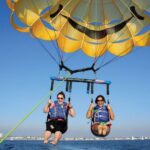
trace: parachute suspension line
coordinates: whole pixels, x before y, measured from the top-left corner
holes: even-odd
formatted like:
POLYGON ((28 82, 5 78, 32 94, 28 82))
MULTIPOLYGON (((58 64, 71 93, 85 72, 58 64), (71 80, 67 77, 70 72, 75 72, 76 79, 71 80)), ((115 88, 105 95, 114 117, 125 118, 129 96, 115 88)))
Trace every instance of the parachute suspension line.
MULTIPOLYGON (((101 53, 100 53, 100 44, 98 45, 98 48, 95 50, 95 58, 94 58, 94 63, 93 63, 95 67, 97 61, 97 54, 99 54, 99 58, 101 56, 102 50, 101 53), (100 54, 99 54, 100 53, 100 54)), ((96 5, 96 8, 98 10, 98 7, 97 6, 98 6, 98 4, 96 5)), ((96 14, 96 16, 98 18, 98 13, 96 14)), ((103 9, 103 15, 104 15, 104 9, 103 9)), ((95 37, 96 37, 96 32, 95 32, 95 37)), ((103 3, 103 1, 101 3, 103 3)), ((98 11, 96 11, 97 13, 98 11)), ((97 42, 99 41, 97 40, 97 42)), ((96 1, 97 2, 97 1, 96 1)))
MULTIPOLYGON (((99 70, 105 66, 111 63, 120 59, 118 56, 114 56, 114 57, 102 65, 98 65, 100 66, 97 68, 99 70)), ((122 56, 121 58, 123 58, 122 56)))
POLYGON ((72 55, 63 60, 64 63, 68 61, 73 57, 74 57, 77 52, 77 51, 76 51, 71 54, 72 55))
MULTIPOLYGON (((101 66, 96 69, 98 70, 106 65, 107 65, 112 62, 118 57, 116 55, 114 58, 113 58, 107 62, 103 64, 102 63, 98 66, 101 66)), ((129 9, 130 9, 130 11, 133 17, 134 16, 136 18, 137 18, 135 14, 133 12, 134 10, 129 8, 124 2, 125 1, 121 0, 122 3, 129 9)), ((124 35, 122 34, 120 34, 116 39, 116 40, 120 38, 120 37, 124 35)), ((109 41, 108 39, 107 42, 109 42, 111 38, 115 33, 113 33, 110 37, 109 41)), ((98 58, 97 56, 97 61, 96 59, 95 63, 100 59, 100 55, 98 58)), ((124 51, 119 54, 120 55, 127 51, 128 49, 124 51)), ((132 24, 131 24, 128 26, 129 27, 124 30, 128 30, 128 29, 132 24)), ((136 20, 139 21, 138 19, 136 19, 132 22, 134 23, 136 20)), ((103 48, 103 51, 106 47, 106 46, 103 48)), ((109 47, 112 45, 109 45, 108 50, 109 48, 109 47)), ((131 48, 130 46, 129 50, 131 48)), ((127 14, 127 11, 126 12, 127 14)), ((141 22, 140 23, 141 25, 141 22)), ((142 39, 141 38, 141 40, 142 40, 142 39)), ((119 59, 120 58, 118 58, 118 59, 119 59)))
MULTIPOLYGON (((84 41, 85 36, 86 28, 88 25, 88 23, 87 22, 89 21, 89 17, 87 17, 87 21, 86 20, 85 24, 86 22, 85 27, 83 31, 85 31, 82 33, 84 33, 81 40, 81 44, 80 48, 82 48, 84 41)), ((86 12, 87 13, 85 14, 89 14, 90 10, 89 12, 89 7, 91 6, 90 4, 86 12)), ((86 15, 88 16, 90 15, 86 15)), ((90 1, 90 3, 91 3, 91 2, 90 1)))
MULTIPOLYGON (((74 56, 74 54, 72 55, 65 60, 61 59, 60 66, 59 64, 60 71, 63 69, 70 72, 72 74, 80 72, 82 72, 86 71, 91 70, 95 72, 93 63, 92 66, 87 68, 78 69, 74 70, 72 70, 66 66, 65 65, 64 63, 73 56, 74 56)), ((85 31, 83 36, 82 37, 82 41, 81 39, 82 42, 80 47, 82 47, 83 43, 84 40, 83 40, 85 36, 85 31)), ((88 9, 87 12, 89 12, 88 9)), ((63 10, 65 7, 62 9, 63 10)), ((63 27, 65 24, 62 26, 63 27)), ((86 26, 88 25, 87 23, 86 26)), ((86 29, 85 27, 85 29, 84 32, 86 29)), ((71 11, 73 11, 72 9, 71 11)))
MULTIPOLYGON (((55 57, 54 59, 54 57, 50 52, 43 44, 38 38, 36 38, 40 44, 49 55, 54 61, 55 59, 55 63, 56 61, 58 66, 58 62, 57 62, 55 57)), ((51 36, 48 31, 46 27, 45 30, 48 34, 49 38, 52 40, 51 36)), ((34 6, 36 10, 38 10, 36 5, 33 0, 31 0, 33 4, 33 6, 34 6)), ((57 50, 57 46, 56 48, 55 44, 52 43, 54 42, 51 42, 53 47, 55 47, 53 48, 57 50)), ((57 54, 59 53, 57 52, 56 50, 57 54)), ((56 37, 56 34, 55 35, 56 37)), ((58 56, 59 58, 59 55, 58 56)))
MULTIPOLYGON (((91 67, 84 68, 73 70, 69 68, 66 66, 65 65, 63 60, 61 60, 59 67, 61 72, 62 68, 63 69, 70 72, 72 74, 80 72, 90 71, 90 70, 94 72, 96 72, 96 69, 94 68, 95 64, 92 64, 91 67)), ((85 33, 82 38, 82 41, 81 46, 82 48, 83 42, 85 40, 83 40, 85 36, 85 33)), ((88 25, 87 23, 86 26, 88 25)), ((88 10, 87 12, 89 12, 88 10)), ((86 31, 86 28, 85 29, 86 31)))
MULTIPOLYGON (((128 47, 126 50, 125 50, 121 52, 116 56, 115 56, 111 59, 105 63, 103 64, 104 60, 106 57, 107 52, 106 54, 105 52, 103 59, 101 63, 97 69, 98 70, 107 65, 123 57, 123 56, 119 58, 120 57, 117 57, 120 56, 131 48, 133 46, 128 47)), ((120 38, 123 34, 120 34, 116 40, 120 38)), ((101 58, 99 57, 101 56, 97 57, 97 59, 95 63, 101 58)), ((106 42, 109 42, 114 33, 113 33, 110 38, 109 41, 106 42)), ((110 46, 111 48, 111 44, 108 48, 108 50, 110 46)), ((104 49, 107 47, 105 46, 103 49, 104 49)), ((139 40, 140 41, 143 39, 139 40)), ((127 29, 126 28, 126 30, 127 30, 127 29)))
MULTIPOLYGON (((104 50, 106 48, 107 44, 106 43, 103 49, 100 49, 100 45, 99 45, 97 50, 95 50, 95 58, 94 58, 94 63, 93 63, 93 66, 95 66, 98 60, 99 60, 100 58, 102 58, 102 60, 99 66, 101 66, 103 64, 103 62, 105 62, 106 57, 107 53, 104 53, 103 56, 101 56, 104 50), (99 56, 96 55, 99 54, 99 56), (100 51, 102 51, 100 52, 100 51), (103 58, 102 57, 103 57, 103 58)), ((95 75, 97 71, 100 70, 101 67, 98 67, 95 69, 95 75)), ((105 16, 105 13, 104 13, 104 8, 103 8, 103 14, 105 16)), ((104 2, 102 1, 102 3, 104 2)), ((103 3, 102 6, 103 6, 103 3)), ((96 33, 95 34, 96 35, 96 33)), ((98 14, 97 14, 98 15, 98 14)), ((105 18, 105 17, 104 17, 105 18)))
MULTIPOLYGON (((100 64, 101 65, 97 65, 100 67, 97 67, 96 71, 100 70, 100 69, 109 64, 120 59, 121 58, 123 58, 123 55, 122 57, 116 56, 112 57, 110 60, 103 64, 101 63, 103 63, 105 58, 106 58, 106 54, 108 53, 105 53, 102 61, 100 64)), ((125 52, 129 50, 128 49, 132 48, 130 46, 129 48, 125 50, 118 54, 121 55, 125 52)), ((97 62, 100 58, 100 56, 99 56, 96 61, 97 62)), ((142 40, 142 39, 141 38, 141 40, 142 40)))
MULTIPOLYGON (((96 65, 96 63, 101 56, 102 53, 106 47, 106 44, 102 50, 100 48, 100 44, 99 47, 99 49, 97 53, 100 55, 97 57, 95 57, 94 65, 95 63, 96 65), (100 49, 101 51, 101 52, 100 54, 100 49)), ((102 8, 103 13, 104 19, 105 17, 105 12, 103 7, 102 8)), ((105 56, 106 52, 103 56, 103 58, 101 64, 102 64, 105 58, 105 56)), ((100 2, 103 4, 101 5, 104 6, 103 2, 104 4, 104 1, 100 2)), ((98 67, 97 70, 99 70, 98 67)))
MULTIPOLYGON (((55 49, 59 59, 60 59, 60 62, 59 63, 62 61, 63 61, 63 52, 59 48, 57 41, 56 41, 56 45, 53 42, 51 42, 54 48, 55 49), (57 45, 57 46, 56 46, 57 45)), ((58 16, 61 12, 72 1, 70 0, 70 2, 69 2, 64 6, 64 8, 57 14, 58 16)), ((49 37, 52 40, 51 35, 49 33, 46 27, 45 30, 48 34, 49 37)), ((31 0, 34 6, 38 10, 37 8, 36 5, 33 0, 31 0)), ((51 24, 55 18, 55 17, 51 20, 51 24)), ((47 0, 47 4, 49 5, 49 3, 48 0, 47 0)), ((56 38, 56 32, 54 32, 55 33, 55 38, 56 38)), ((50 7, 49 7, 49 11, 50 11, 50 7)), ((64 25, 66 25, 64 24, 64 25)), ((59 64, 58 65, 59 65, 59 64)))
MULTIPOLYGON (((64 58, 63 53, 60 49, 58 45, 58 43, 56 39, 56 43, 57 47, 56 45, 57 54, 59 55, 60 60, 59 64, 61 64, 61 62, 64 62, 64 58)), ((64 9, 65 8, 69 5, 69 2, 70 4, 72 0, 70 0, 70 1, 66 3, 62 9, 60 10, 56 16, 58 16, 64 9)), ((55 15, 53 19, 52 17, 51 23, 53 24, 53 20, 55 19, 55 15)), ((65 26, 65 22, 61 29, 58 30, 60 30, 65 26)), ((50 13, 50 9, 49 7, 49 11, 50 13)), ((47 0, 47 2, 48 4, 48 0, 47 0)), ((56 33, 55 36, 56 38, 56 33)))
MULTIPOLYGON (((93 11, 89 9, 92 7, 90 7, 92 3, 92 1, 90 1, 90 3, 86 13, 88 14, 87 17, 88 15, 87 19, 86 26, 84 26, 87 27, 89 23, 88 24, 89 20, 90 12, 93 11)), ((94 72, 92 73, 96 73, 95 65, 94 61, 95 63, 95 58, 92 64, 91 67, 89 67, 86 69, 85 70, 86 71, 90 70, 94 72)), ((86 28, 85 28, 84 33, 83 37, 82 38, 82 39, 81 48, 84 42, 85 35, 86 31, 86 28)), ((80 69, 81 71, 83 70, 81 69, 80 69)), ((84 68, 83 71, 84 72, 84 68)), ((96 36, 96 33, 95 34, 96 36)))
POLYGON ((52 90, 54 91, 51 91, 48 95, 44 97, 32 108, 30 112, 23 117, 19 122, 17 122, 15 126, 9 131, 0 139, 0 143, 1 143, 9 136, 24 122, 32 113, 33 115, 33 112, 35 112, 41 104, 45 102, 50 96, 51 95, 63 84, 65 80, 71 76, 71 75, 69 72, 60 83, 56 85, 56 87, 52 90))
POLYGON ((60 49, 58 45, 57 39, 56 41, 55 41, 57 46, 57 50, 60 56, 60 60, 59 65, 61 61, 64 61, 64 58, 63 53, 60 49))
MULTIPOLYGON (((62 53, 60 49, 59 48, 57 41, 56 42, 55 40, 56 44, 57 45, 53 44, 55 48, 56 49, 56 53, 57 53, 59 60, 59 64, 61 60, 62 61, 63 57, 62 59, 62 53)), ((55 34, 55 39, 56 37, 56 32, 54 32, 55 34)), ((50 34, 47 32, 49 36, 50 38, 50 34)), ((53 41, 51 42, 53 43, 53 41)), ((49 9, 49 11, 50 11, 50 10, 49 9)), ((51 21, 51 23, 52 23, 52 22, 51 21)))
MULTIPOLYGON (((121 58, 123 58, 123 56, 119 58, 118 56, 114 56, 114 57, 102 65, 97 68, 97 70, 98 70, 107 65, 121 58)), ((129 47, 124 51, 119 54, 119 55, 123 55, 122 54, 130 49, 131 49, 132 46, 129 47)), ((139 40, 138 41, 138 42, 143 40, 145 37, 144 37, 139 40)), ((138 47, 139 49, 143 47, 138 47)), ((132 53, 135 52, 134 50, 132 53)), ((118 36, 118 38, 119 38, 119 37, 118 36)))
MULTIPOLYGON (((62 69, 61 65, 62 67, 63 65, 61 64, 65 64, 63 63, 65 62, 73 56, 75 55, 73 54, 65 60, 63 57, 63 53, 62 52, 62 57, 59 67, 60 65, 60 72, 62 69)), ((65 6, 66 8, 68 4, 72 2, 72 0, 70 0, 63 8, 58 14, 61 13, 62 10, 65 9, 65 6)), ((69 69, 65 68, 63 68, 71 73, 71 70, 68 68, 69 69)), ((65 23, 64 24, 60 30, 64 27, 67 22, 65 23)), ((58 42, 56 40, 57 45, 58 47, 58 42)), ((70 12, 71 13, 73 10, 70 11, 70 12)), ((65 41, 64 40, 64 42, 65 42, 65 41)), ((65 44, 64 45, 65 47, 65 44)), ((63 46, 63 48, 64 48, 64 47, 63 46)))
MULTIPOLYGON (((63 57, 62 62, 64 63, 68 61, 70 59, 78 52, 76 50, 73 54, 65 59, 63 57)), ((57 14, 59 15, 64 8, 67 7, 67 4, 68 6, 70 2, 74 0, 70 0, 66 5, 65 4, 62 10, 59 10, 61 11, 57 14)), ((60 30, 65 26, 65 22, 64 24, 60 30)), ((73 11, 72 9, 70 13, 73 11)), ((58 46, 58 41, 57 44, 58 46)), ((79 2, 78 1, 78 3, 79 3, 79 2)), ((62 54, 63 54, 63 53, 62 52, 62 54)), ((60 64, 61 64, 61 63, 60 62, 60 64)))
MULTIPOLYGON (((105 45, 101 51, 103 52, 104 50, 105 48, 106 50, 107 44, 111 39, 111 38, 114 34, 114 33, 110 36, 109 40, 107 36, 107 40, 105 45)), ((100 67, 97 68, 98 71, 101 67, 101 65, 103 65, 103 63, 106 57, 106 52, 103 56, 103 58, 99 66, 100 66, 100 67)), ((101 58, 101 55, 100 55, 96 58, 95 63, 96 65, 97 61, 101 58)), ((105 12, 103 7, 102 8, 103 10, 103 15, 105 19, 105 12)), ((102 6, 105 6, 104 5, 103 3, 105 2, 103 0, 102 2, 102 6)), ((99 48, 98 55, 100 50, 99 48)), ((118 36, 118 38, 119 38, 119 37, 118 36)), ((109 45, 109 47, 110 47, 110 46, 109 45)))
MULTIPOLYGON (((98 70, 107 65, 111 63, 120 59, 121 58, 123 58, 123 55, 122 57, 114 56, 114 57, 102 65, 97 68, 98 70)), ((129 50, 131 47, 132 46, 129 47, 124 51, 119 54, 120 55, 125 52, 129 50)), ((141 38, 138 42, 143 40, 144 38, 145 37, 141 38)), ((139 47, 139 49, 141 48, 143 47, 139 47)), ((134 50, 132 53, 135 52, 134 50)))
POLYGON ((56 59, 50 52, 44 45, 37 37, 36 39, 40 45, 51 58, 53 61, 54 59, 54 61, 58 66, 59 64, 56 59))

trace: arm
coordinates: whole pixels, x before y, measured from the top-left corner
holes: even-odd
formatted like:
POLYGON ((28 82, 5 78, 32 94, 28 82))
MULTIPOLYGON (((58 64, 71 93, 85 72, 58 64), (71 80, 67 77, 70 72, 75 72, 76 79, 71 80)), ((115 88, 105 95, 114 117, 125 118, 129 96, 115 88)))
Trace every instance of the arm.
POLYGON ((86 118, 88 119, 93 117, 93 113, 94 105, 95 104, 91 103, 86 114, 86 118))
POLYGON ((72 117, 76 116, 74 115, 76 114, 74 109, 73 108, 72 106, 70 109, 69 107, 69 115, 72 117))
POLYGON ((48 113, 50 109, 50 107, 52 103, 53 102, 49 99, 48 103, 44 106, 43 112, 46 113, 48 113))
POLYGON ((75 111, 71 105, 70 101, 68 104, 69 112, 68 112, 71 117, 74 117, 76 115, 75 111))
POLYGON ((107 108, 109 112, 109 115, 111 120, 114 120, 115 116, 113 111, 110 105, 108 103, 107 108))

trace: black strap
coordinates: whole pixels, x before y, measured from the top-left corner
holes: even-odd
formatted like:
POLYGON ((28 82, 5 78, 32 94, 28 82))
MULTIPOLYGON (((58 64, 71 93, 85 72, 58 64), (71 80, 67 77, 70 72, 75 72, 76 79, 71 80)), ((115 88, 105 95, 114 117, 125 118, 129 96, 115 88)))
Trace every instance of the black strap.
POLYGON ((106 94, 109 95, 110 93, 109 88, 109 84, 106 84, 106 94))
MULTIPOLYGON (((108 84, 106 84, 106 93, 108 96, 109 97, 110 91, 110 85, 108 84)), ((110 102, 108 97, 107 104, 110 104, 110 102)))
POLYGON ((50 118, 50 114, 48 112, 47 117, 47 123, 50 118))
POLYGON ((60 64, 59 63, 59 68, 60 70, 65 69, 66 70, 71 74, 80 73, 78 72, 92 71, 95 73, 101 68, 96 68, 95 70, 94 66, 95 68, 95 63, 93 63, 91 67, 84 68, 73 70, 64 65, 64 63, 62 60, 60 64))
POLYGON ((70 94, 72 91, 72 82, 70 80, 69 85, 69 90, 68 90, 70 94))
POLYGON ((69 90, 69 81, 66 81, 66 92, 70 91, 69 90))
POLYGON ((91 94, 94 94, 94 83, 91 83, 91 94))
POLYGON ((87 94, 89 94, 90 88, 90 84, 91 83, 87 82, 87 94))

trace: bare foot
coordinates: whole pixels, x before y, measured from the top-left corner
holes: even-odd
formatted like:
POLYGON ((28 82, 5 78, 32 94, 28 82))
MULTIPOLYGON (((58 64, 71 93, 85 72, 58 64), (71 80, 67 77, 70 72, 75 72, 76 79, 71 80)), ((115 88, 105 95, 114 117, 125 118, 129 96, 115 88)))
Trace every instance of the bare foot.
POLYGON ((51 144, 55 145, 59 142, 56 140, 54 140, 50 142, 51 144))
POLYGON ((47 144, 48 142, 48 140, 44 140, 44 144, 47 144))

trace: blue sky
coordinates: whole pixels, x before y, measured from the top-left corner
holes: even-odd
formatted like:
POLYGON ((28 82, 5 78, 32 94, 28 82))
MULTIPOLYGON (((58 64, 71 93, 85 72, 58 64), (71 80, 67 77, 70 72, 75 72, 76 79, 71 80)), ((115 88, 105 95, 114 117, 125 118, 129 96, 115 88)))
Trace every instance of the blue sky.
MULTIPOLYGON (((4 134, 6 133, 34 107, 38 101, 49 93, 50 83, 49 77, 54 76, 58 74, 58 66, 50 58, 37 41, 28 34, 15 31, 11 26, 9 22, 10 11, 7 7, 4 1, 0 1, 0 43, 0 131, 4 134)), ((105 67, 99 72, 97 74, 97 79, 110 80, 112 82, 110 91, 111 105, 115 113, 116 118, 113 122, 112 131, 109 136, 122 136, 120 137, 129 136, 150 136, 150 120, 148 116, 150 116, 150 96, 149 92, 150 76, 150 60, 149 58, 150 54, 149 47, 145 47, 141 48, 134 48, 133 52, 126 56, 116 61, 105 67)), ((86 112, 90 103, 89 97, 86 93, 86 85, 82 84, 74 84, 72 94, 72 104, 75 109, 77 114, 75 118, 69 118, 69 129, 65 136, 68 137, 91 137, 92 135, 89 130, 90 126, 89 119, 88 121, 85 117, 86 112)), ((43 113, 43 108, 47 101, 47 99, 12 135, 42 135, 45 127, 46 114, 43 113)), ((89 59, 80 52, 68 62, 73 66, 81 60, 86 66, 89 59)), ((95 87, 94 99, 99 94, 105 95, 105 87, 101 85, 95 87)), ((82 73, 80 74, 73 77, 95 78, 92 73, 82 73)), ((57 90, 59 91, 64 91, 65 85, 57 90)), ((49 49, 53 49, 52 45, 47 45, 49 49)), ((56 92, 52 97, 55 101, 56 92)))

